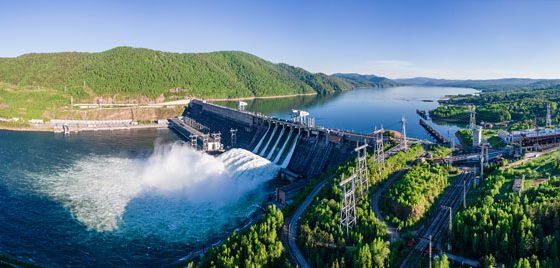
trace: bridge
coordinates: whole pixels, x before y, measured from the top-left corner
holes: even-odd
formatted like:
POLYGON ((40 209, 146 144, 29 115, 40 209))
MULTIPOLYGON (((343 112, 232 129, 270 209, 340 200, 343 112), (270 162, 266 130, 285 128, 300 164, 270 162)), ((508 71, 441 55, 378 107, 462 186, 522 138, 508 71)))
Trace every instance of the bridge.
MULTIPOLYGON (((435 162, 444 163, 456 163, 460 162, 467 163, 477 163, 480 161, 480 157, 481 157, 480 153, 473 153, 469 154, 464 154, 453 156, 442 158, 438 158, 434 159, 435 162)), ((507 149, 503 149, 499 150, 489 150, 487 154, 484 157, 485 160, 491 161, 505 154, 509 154, 511 150, 507 149)))

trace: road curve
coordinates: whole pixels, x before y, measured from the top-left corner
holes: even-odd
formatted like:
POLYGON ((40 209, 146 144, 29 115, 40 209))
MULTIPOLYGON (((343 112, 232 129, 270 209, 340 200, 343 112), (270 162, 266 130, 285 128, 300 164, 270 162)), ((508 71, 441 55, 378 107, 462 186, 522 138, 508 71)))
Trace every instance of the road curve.
POLYGON ((297 231, 300 218, 305 210, 311 203, 315 197, 324 186, 330 181, 330 178, 322 181, 316 185, 312 191, 301 204, 297 209, 293 215, 289 222, 288 229, 288 248, 290 252, 296 261, 300 268, 309 268, 310 266, 299 249, 296 242, 297 231))
POLYGON ((410 167, 406 167, 406 168, 395 172, 386 180, 380 186, 373 195, 371 201, 371 206, 373 211, 375 215, 381 222, 387 226, 387 232, 393 243, 393 239, 398 238, 398 233, 397 229, 391 226, 386 222, 385 222, 384 218, 379 209, 379 201, 382 194, 389 186, 393 184, 395 180, 402 176, 410 167))

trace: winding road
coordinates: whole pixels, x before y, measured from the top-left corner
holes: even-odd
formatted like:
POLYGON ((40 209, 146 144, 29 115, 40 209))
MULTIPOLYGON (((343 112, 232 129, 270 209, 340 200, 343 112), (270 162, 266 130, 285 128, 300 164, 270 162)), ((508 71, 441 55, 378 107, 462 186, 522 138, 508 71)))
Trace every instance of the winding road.
POLYGON ((293 258, 295 259, 297 264, 302 268, 309 268, 310 266, 301 252, 298 247, 296 241, 297 231, 300 218, 305 210, 311 203, 319 192, 327 183, 331 181, 331 177, 324 180, 317 184, 312 191, 297 209, 291 218, 288 225, 288 249, 293 258))
POLYGON ((380 198, 384 191, 406 172, 410 167, 406 167, 406 168, 393 173, 389 178, 383 182, 373 195, 371 201, 371 206, 373 211, 375 215, 381 222, 387 226, 387 232, 392 242, 398 238, 398 229, 392 226, 385 222, 384 218, 379 209, 379 202, 380 198))

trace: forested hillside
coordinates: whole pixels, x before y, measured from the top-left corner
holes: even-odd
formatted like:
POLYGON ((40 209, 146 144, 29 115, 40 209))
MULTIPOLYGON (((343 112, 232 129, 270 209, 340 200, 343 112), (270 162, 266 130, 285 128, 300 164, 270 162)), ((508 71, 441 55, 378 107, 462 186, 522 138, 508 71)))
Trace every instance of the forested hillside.
POLYGON ((392 87, 399 86, 403 85, 403 84, 387 78, 373 75, 365 75, 353 73, 337 73, 332 75, 345 80, 346 80, 354 87, 366 88, 369 87, 392 87))
POLYGON ((560 189, 559 169, 560 165, 557 153, 552 153, 534 159, 522 165, 505 169, 500 169, 490 173, 480 186, 469 194, 469 207, 465 210, 459 212, 453 219, 453 242, 455 250, 459 255, 480 258, 486 267, 496 267, 496 263, 501 263, 509 267, 560 267, 560 246, 558 242, 560 238, 560 197, 558 193, 560 189), (513 179, 522 179, 523 190, 519 193, 512 190, 513 179))
MULTIPOLYGON (((355 87, 352 81, 322 74, 313 74, 303 69, 284 64, 275 64, 244 52, 228 51, 205 53, 182 54, 127 47, 119 47, 100 53, 80 53, 76 52, 33 54, 28 54, 13 58, 0 58, 0 81, 20 87, 48 88, 60 91, 67 91, 80 98, 102 95, 144 96, 153 97, 178 93, 201 97, 245 97, 282 95, 308 93, 330 93, 355 87)), ((377 87, 375 82, 370 82, 371 87, 377 87)))

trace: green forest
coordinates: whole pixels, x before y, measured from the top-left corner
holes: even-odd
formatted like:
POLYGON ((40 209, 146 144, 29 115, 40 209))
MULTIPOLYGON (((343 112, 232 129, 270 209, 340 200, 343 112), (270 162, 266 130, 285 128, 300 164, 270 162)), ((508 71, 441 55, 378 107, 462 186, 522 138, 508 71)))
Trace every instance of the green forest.
POLYGON ((235 232, 220 246, 213 248, 208 252, 204 256, 200 262, 196 264, 192 262, 188 265, 199 267, 260 267, 264 266, 271 267, 285 267, 289 265, 289 261, 284 250, 282 243, 279 238, 280 231, 284 222, 283 212, 272 205, 268 207, 267 212, 263 220, 252 226, 246 231, 239 233, 235 232))
POLYGON ((450 171, 456 173, 456 169, 437 164, 423 163, 418 163, 408 170, 404 176, 393 184, 385 193, 384 199, 386 204, 385 208, 390 208, 392 216, 387 215, 388 221, 402 229, 413 226, 431 207, 436 199, 445 189, 449 183, 450 171))
POLYGON ((445 121, 465 124, 469 124, 469 119, 468 106, 472 105, 476 106, 476 119, 477 123, 484 122, 496 123, 500 122, 509 123, 509 129, 519 129, 533 127, 537 124, 543 126, 545 121, 547 105, 551 105, 552 123, 556 125, 559 121, 558 106, 560 102, 560 95, 559 86, 553 88, 528 90, 515 90, 500 92, 486 92, 479 95, 481 96, 459 96, 453 97, 434 110, 430 111, 430 116, 435 120, 445 121))
POLYGON ((390 265, 391 260, 398 258, 392 255, 388 244, 385 240, 386 234, 386 225, 376 218, 371 208, 370 197, 374 190, 376 185, 388 178, 390 174, 402 169, 411 161, 413 161, 424 152, 424 147, 416 145, 405 152, 400 152, 386 159, 384 167, 380 170, 378 166, 372 162, 372 158, 368 158, 368 165, 370 185, 374 185, 365 198, 361 198, 356 207, 357 225, 348 232, 340 226, 341 195, 342 191, 338 184, 342 175, 349 176, 355 165, 354 160, 342 165, 335 171, 336 177, 330 187, 325 187, 304 214, 301 219, 298 243, 312 266, 317 267, 384 267, 390 265))
POLYGON ((469 205, 467 209, 458 212, 453 221, 453 242, 454 252, 463 255, 481 259, 485 267, 496 267, 497 262, 512 267, 559 267, 560 242, 560 197, 558 193, 560 189, 560 178, 555 176, 560 174, 557 153, 537 158, 524 165, 511 168, 495 170, 485 179, 479 187, 469 193, 469 205), (513 179, 522 179, 525 191, 518 193, 512 191, 513 179))

